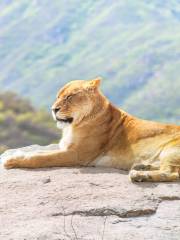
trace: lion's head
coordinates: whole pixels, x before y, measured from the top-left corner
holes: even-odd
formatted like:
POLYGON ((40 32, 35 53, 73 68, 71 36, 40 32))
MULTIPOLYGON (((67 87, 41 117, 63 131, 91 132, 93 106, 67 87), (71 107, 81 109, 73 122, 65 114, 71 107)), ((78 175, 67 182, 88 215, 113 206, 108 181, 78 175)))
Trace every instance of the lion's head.
POLYGON ((98 101, 101 95, 98 89, 98 88, 100 84, 100 78, 98 78, 91 80, 87 81, 83 80, 78 80, 72 81, 59 90, 56 101, 55 102, 52 107, 52 112, 53 118, 57 121, 57 125, 59 128, 63 128, 71 124, 76 125, 80 124, 83 120, 88 119, 88 116, 92 115, 92 114, 99 105, 99 101, 98 101))

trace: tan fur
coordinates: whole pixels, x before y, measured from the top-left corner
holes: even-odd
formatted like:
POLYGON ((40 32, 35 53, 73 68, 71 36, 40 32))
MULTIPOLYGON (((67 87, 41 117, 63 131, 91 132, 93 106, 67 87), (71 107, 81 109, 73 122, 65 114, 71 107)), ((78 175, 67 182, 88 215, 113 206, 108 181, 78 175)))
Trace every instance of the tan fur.
MULTIPOLYGON (((155 122, 143 120, 135 117, 112 105, 104 95, 99 91, 100 79, 87 81, 73 81, 64 86, 59 92, 56 100, 53 105, 52 109, 60 108, 56 115, 59 119, 73 118, 73 122, 64 126, 63 133, 63 137, 60 144, 60 150, 46 152, 33 155, 16 156, 4 162, 5 168, 11 168, 20 167, 28 168, 51 167, 60 166, 60 167, 83 166, 100 166, 117 168, 126 170, 130 170, 130 177, 132 181, 173 181, 179 179, 180 169, 180 126, 163 124, 155 122)), ((60 121, 58 124, 61 125, 60 121)))

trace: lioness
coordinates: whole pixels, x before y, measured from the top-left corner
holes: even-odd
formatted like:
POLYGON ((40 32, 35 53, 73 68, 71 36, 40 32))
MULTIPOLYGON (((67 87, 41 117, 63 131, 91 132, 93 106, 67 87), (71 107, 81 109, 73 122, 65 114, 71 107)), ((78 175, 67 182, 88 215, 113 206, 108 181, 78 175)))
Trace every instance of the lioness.
POLYGON ((180 179, 180 126, 163 124, 139 119, 112 105, 107 98, 103 95, 99 89, 100 82, 100 78, 88 81, 80 80, 73 81, 65 85, 59 92, 56 100, 52 107, 53 118, 57 123, 57 127, 63 130, 63 136, 59 145, 59 150, 50 151, 33 154, 18 154, 4 161, 4 167, 8 169, 11 168, 31 168, 52 167, 97 166, 117 168, 125 170, 130 170, 129 176, 132 181, 174 181, 180 179))

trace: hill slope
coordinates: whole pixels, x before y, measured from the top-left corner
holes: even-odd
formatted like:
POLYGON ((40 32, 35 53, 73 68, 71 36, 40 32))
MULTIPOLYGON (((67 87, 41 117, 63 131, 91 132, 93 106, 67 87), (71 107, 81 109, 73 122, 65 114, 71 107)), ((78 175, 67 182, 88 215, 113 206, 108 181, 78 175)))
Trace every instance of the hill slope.
POLYGON ((38 111, 34 109, 28 101, 19 97, 15 94, 10 92, 0 93, 0 153, 4 151, 5 149, 10 148, 14 148, 27 145, 34 144, 38 144, 45 145, 54 142, 60 138, 60 134, 56 128, 51 117, 47 113, 43 111, 38 111))
POLYGON ((180 86, 180 46, 179 42, 180 36, 180 4, 178 0, 157 0, 147 1, 129 0, 117 1, 101 0, 97 1, 89 0, 85 1, 77 0, 68 2, 56 0, 52 1, 32 1, 24 0, 14 1, 6 0, 0 2, 0 25, 1 29, 0 38, 0 88, 5 89, 15 89, 20 93, 31 98, 36 105, 43 106, 50 106, 55 96, 57 89, 66 82, 73 79, 87 79, 100 75, 104 77, 103 86, 105 93, 114 103, 118 104, 127 111, 142 117, 170 122, 179 122, 180 110, 179 106, 180 98, 179 92, 180 86))

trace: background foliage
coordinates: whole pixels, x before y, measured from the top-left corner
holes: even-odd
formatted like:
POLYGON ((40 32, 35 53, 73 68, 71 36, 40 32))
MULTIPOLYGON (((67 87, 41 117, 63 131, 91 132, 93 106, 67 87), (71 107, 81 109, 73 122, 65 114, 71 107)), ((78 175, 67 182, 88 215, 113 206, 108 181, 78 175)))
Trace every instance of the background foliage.
POLYGON ((32 144, 38 144, 45 145, 51 142, 52 143, 60 138, 60 134, 53 123, 50 116, 42 110, 36 110, 32 107, 28 101, 19 97, 15 94, 10 92, 0 93, 0 153, 9 148, 13 148, 21 146, 24 146, 32 144))

